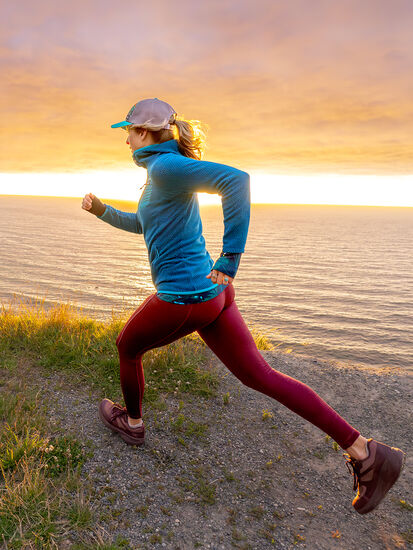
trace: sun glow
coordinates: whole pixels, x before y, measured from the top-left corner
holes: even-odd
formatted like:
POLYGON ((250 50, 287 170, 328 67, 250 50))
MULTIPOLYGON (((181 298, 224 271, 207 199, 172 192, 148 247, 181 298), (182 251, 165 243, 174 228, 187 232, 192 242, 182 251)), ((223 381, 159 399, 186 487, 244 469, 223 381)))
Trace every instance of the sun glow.
MULTIPOLYGON (((251 180, 251 203, 364 205, 375 206, 406 206, 413 207, 413 175, 391 176, 316 174, 302 175, 266 174, 250 172, 251 180)), ((146 174, 144 170, 125 170, 123 171, 94 171, 78 173, 8 173, 0 174, 0 195, 23 195, 69 197, 81 197, 90 192, 101 198, 137 201, 141 193, 140 187, 145 183, 146 174)), ((200 205, 221 204, 221 198, 218 194, 199 193, 200 205)))

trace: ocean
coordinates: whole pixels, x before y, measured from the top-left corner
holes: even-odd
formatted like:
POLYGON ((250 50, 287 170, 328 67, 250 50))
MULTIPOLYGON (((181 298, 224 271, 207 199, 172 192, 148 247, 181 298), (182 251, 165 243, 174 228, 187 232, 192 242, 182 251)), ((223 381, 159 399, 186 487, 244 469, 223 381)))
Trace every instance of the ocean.
MULTIPOLYGON (((413 208, 310 205, 252 205, 248 240, 234 284, 237 304, 248 326, 260 330, 283 352, 370 369, 413 371, 413 208)), ((0 300, 3 305, 16 300, 26 302, 42 300, 47 309, 57 302, 69 302, 77 306, 84 315, 103 320, 109 319, 113 312, 135 309, 155 289, 151 281, 148 258, 143 236, 116 229, 81 209, 81 198, 3 196, 0 201, 0 300)), ((221 206, 200 206, 207 249, 214 259, 220 255, 224 225, 221 206)), ((137 202, 104 200, 115 207, 132 212, 136 211, 137 202)))

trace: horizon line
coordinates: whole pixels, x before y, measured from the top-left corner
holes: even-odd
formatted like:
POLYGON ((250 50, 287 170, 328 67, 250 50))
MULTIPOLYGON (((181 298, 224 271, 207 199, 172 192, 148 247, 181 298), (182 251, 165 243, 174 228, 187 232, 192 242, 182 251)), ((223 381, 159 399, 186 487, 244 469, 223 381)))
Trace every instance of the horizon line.
MULTIPOLYGON (((262 206, 318 206, 337 206, 360 207, 385 208, 413 208, 413 206, 405 205, 394 205, 372 204, 333 203, 312 203, 308 202, 304 203, 290 202, 251 202, 251 205, 262 206)), ((18 197, 41 198, 79 199, 83 199, 83 196, 77 195, 73 196, 59 195, 39 195, 17 194, 6 194, 2 193, 0 197, 18 197)), ((138 203, 139 200, 129 199, 121 199, 110 197, 102 197, 100 200, 116 201, 121 202, 138 203)), ((221 208, 221 204, 200 204, 200 207, 216 207, 221 208)))

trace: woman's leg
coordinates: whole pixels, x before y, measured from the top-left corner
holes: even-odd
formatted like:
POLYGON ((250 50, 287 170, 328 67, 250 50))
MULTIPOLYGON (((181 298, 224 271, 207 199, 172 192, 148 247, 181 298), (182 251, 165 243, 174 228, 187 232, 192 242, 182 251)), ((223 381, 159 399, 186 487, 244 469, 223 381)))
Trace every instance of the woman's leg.
POLYGON ((193 332, 198 328, 209 323, 218 316, 224 306, 227 293, 224 291, 216 297, 206 302, 186 305, 175 304, 161 300, 154 294, 150 295, 137 309, 128 320, 116 340, 120 364, 120 380, 126 408, 130 419, 140 419, 142 415, 142 400, 144 392, 144 373, 142 363, 142 356, 148 350, 166 345, 184 336, 193 332))
POLYGON ((272 368, 264 359, 260 353, 250 332, 242 317, 234 300, 222 310, 218 317, 208 325, 198 330, 200 336, 230 371, 246 385, 275 399, 328 434, 344 449, 350 447, 361 434, 348 423, 312 389, 305 384, 272 368))

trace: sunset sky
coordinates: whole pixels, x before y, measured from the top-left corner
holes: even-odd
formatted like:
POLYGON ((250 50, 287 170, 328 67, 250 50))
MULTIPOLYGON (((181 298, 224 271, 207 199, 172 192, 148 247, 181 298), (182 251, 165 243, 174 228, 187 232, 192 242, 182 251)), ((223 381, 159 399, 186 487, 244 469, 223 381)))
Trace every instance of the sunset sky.
POLYGON ((139 1, 73 0, 69 3, 26 0, 15 3, 8 0, 0 6, 1 109, 0 194, 82 195, 90 191, 103 197, 136 199, 137 184, 144 180, 144 171, 133 164, 123 131, 111 129, 109 125, 124 119, 131 106, 142 98, 157 97, 170 103, 181 117, 200 120, 209 126, 206 159, 234 166, 251 173, 252 198, 256 202, 301 202, 413 206, 413 2, 409 0, 289 0, 219 1, 197 2, 192 0, 143 2, 139 1))

